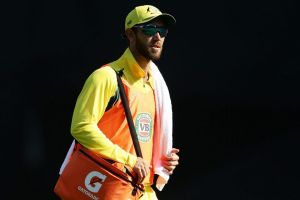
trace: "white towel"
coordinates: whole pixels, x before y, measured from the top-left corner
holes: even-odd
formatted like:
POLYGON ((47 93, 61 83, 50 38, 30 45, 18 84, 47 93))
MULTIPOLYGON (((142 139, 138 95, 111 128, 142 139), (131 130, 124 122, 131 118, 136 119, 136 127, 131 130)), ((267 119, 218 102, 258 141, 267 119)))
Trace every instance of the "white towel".
MULTIPOLYGON (((156 108, 156 118, 154 130, 155 134, 154 135, 153 162, 154 170, 155 174, 158 174, 159 176, 157 180, 156 187, 161 191, 170 178, 168 174, 163 167, 161 161, 161 156, 169 154, 172 148, 173 143, 172 132, 173 125, 172 108, 170 96, 168 88, 162 75, 156 65, 152 61, 150 64, 154 81, 155 87, 154 91, 156 108)), ((61 174, 64 168, 68 162, 73 151, 75 143, 74 139, 70 147, 62 165, 60 169, 59 174, 61 174)))
POLYGON ((173 127, 172 106, 169 91, 165 81, 162 75, 156 65, 151 61, 151 68, 153 76, 155 87, 154 92, 155 96, 156 110, 156 118, 154 130, 155 131, 154 138, 153 158, 153 162, 155 174, 158 174, 159 176, 157 180, 156 187, 161 191, 169 179, 169 175, 162 166, 161 159, 163 155, 169 155, 172 149, 173 141, 172 135, 173 127))
POLYGON ((63 171, 65 167, 69 161, 71 155, 74 149, 75 145, 75 140, 73 140, 70 147, 64 160, 60 168, 59 174, 61 174, 63 171))

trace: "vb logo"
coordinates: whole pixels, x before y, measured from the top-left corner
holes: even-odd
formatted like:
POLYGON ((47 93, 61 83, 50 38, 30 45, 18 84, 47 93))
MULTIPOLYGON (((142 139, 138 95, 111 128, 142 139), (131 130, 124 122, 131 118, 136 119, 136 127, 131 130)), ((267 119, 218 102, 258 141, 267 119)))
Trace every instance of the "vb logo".
POLYGON ((97 171, 93 171, 91 172, 86 176, 85 181, 85 185, 88 190, 94 193, 97 193, 100 189, 102 185, 101 183, 105 182, 106 176, 97 171))

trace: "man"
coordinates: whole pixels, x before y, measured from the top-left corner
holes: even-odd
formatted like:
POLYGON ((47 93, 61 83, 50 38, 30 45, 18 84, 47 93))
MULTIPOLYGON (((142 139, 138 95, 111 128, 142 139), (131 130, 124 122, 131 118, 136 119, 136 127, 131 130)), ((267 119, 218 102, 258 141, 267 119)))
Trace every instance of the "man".
POLYGON ((96 70, 88 77, 80 94, 77 100, 72 119, 71 132, 72 136, 81 144, 87 148, 94 150, 111 159, 127 165, 131 167, 145 187, 145 193, 141 199, 157 199, 155 192, 151 186, 154 182, 155 173, 159 176, 157 180, 157 186, 160 191, 178 164, 179 157, 178 155, 179 149, 172 148, 172 127, 171 105, 168 92, 165 83, 154 62, 160 58, 162 52, 164 41, 168 32, 168 28, 175 24, 175 19, 172 15, 162 12, 154 6, 148 5, 142 5, 134 8, 127 16, 125 22, 125 37, 127 38, 129 46, 121 57, 117 60, 103 66, 96 70), (136 130, 143 157, 137 157, 134 150, 133 144, 121 100, 119 94, 116 76, 116 72, 122 72, 122 81, 125 89, 136 130))

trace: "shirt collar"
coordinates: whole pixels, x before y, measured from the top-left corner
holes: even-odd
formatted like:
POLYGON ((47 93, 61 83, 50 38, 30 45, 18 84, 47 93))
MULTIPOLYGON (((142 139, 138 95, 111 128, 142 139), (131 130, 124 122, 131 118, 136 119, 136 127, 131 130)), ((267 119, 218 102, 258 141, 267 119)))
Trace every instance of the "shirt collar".
MULTIPOLYGON (((129 83, 132 83, 146 76, 145 72, 140 66, 135 59, 131 52, 129 48, 127 48, 121 57, 117 60, 111 63, 110 64, 116 71, 123 70, 124 75, 129 83)), ((150 68, 148 73, 149 77, 149 81, 152 88, 154 88, 153 85, 153 81, 151 69, 150 68)))

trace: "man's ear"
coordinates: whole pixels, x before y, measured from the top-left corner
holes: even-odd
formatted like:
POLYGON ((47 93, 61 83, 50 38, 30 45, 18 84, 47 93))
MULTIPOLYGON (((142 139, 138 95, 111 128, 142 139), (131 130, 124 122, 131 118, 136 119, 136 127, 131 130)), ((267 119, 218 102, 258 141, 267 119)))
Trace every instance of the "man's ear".
POLYGON ((133 30, 131 29, 127 29, 125 32, 125 34, 128 40, 131 41, 135 38, 135 34, 133 30))

